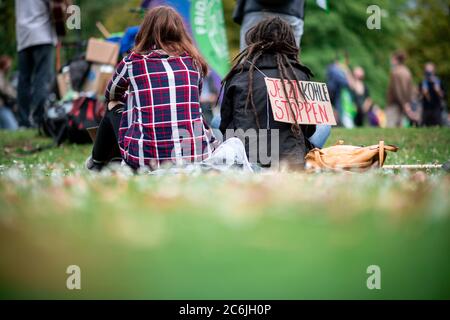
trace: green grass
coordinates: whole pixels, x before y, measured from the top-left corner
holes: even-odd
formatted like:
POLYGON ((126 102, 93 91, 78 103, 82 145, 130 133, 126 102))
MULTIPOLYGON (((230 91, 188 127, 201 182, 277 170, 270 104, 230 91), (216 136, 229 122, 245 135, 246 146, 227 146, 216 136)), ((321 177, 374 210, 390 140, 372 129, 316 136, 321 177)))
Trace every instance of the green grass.
MULTIPOLYGON (((287 172, 255 175, 229 174, 203 174, 168 176, 133 176, 123 171, 89 174, 81 167, 90 150, 90 146, 67 145, 34 153, 29 151, 48 144, 49 140, 36 137, 32 131, 0 134, 1 157, 0 165, 0 298, 76 298, 199 299, 273 299, 350 298, 359 299, 450 298, 450 176, 441 170, 419 173, 375 171, 363 174, 312 174, 287 172), (66 267, 73 264, 80 265, 82 274, 82 291, 66 290, 66 267), (381 266, 381 290, 368 290, 366 286, 368 265, 381 266)), ((450 158, 450 129, 352 130, 335 129, 329 141, 344 140, 350 144, 376 144, 380 138, 401 148, 398 153, 388 155, 387 164, 442 163, 450 158)))
MULTIPOLYGON (((343 139, 347 144, 360 145, 368 145, 377 144, 379 140, 384 140, 388 144, 394 144, 401 148, 397 154, 390 153, 386 164, 407 164, 444 162, 450 159, 450 128, 429 128, 387 129, 365 128, 352 130, 340 129, 334 129, 328 141, 329 146, 343 139)), ((45 149, 52 143, 49 139, 37 135, 35 131, 21 131, 14 133, 0 132, 0 165, 7 166, 19 164, 30 165, 46 165, 51 166, 57 164, 69 169, 84 163, 91 150, 91 145, 83 145, 67 144, 62 147, 45 149), (43 151, 37 152, 42 147, 43 151)))

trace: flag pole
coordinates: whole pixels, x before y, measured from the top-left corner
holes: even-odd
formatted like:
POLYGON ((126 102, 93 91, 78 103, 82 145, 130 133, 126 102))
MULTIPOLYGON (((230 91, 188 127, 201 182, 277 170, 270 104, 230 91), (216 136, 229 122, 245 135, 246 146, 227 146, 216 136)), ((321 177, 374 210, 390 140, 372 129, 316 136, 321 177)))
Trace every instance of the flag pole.
POLYGON ((443 168, 443 165, 441 164, 419 164, 415 165, 385 165, 381 168, 388 170, 420 170, 435 169, 439 169, 443 168))

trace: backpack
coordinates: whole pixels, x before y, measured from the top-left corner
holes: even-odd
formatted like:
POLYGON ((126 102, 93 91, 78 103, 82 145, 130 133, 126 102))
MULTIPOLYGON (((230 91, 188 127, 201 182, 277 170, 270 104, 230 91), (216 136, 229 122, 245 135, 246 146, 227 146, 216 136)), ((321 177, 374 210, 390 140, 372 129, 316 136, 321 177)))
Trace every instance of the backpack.
POLYGON ((68 115, 68 127, 67 125, 68 140, 73 143, 79 143, 79 144, 92 142, 89 134, 86 129, 98 126, 105 112, 105 106, 96 99, 95 98, 81 97, 74 100, 72 108, 68 115))
POLYGON ((375 167, 382 167, 385 161, 388 151, 396 152, 399 148, 391 145, 385 145, 384 141, 380 141, 378 145, 374 145, 365 147, 361 147, 348 145, 344 145, 342 140, 337 145, 322 149, 314 148, 305 156, 306 164, 306 169, 313 169, 317 170, 324 169, 336 171, 365 171, 375 167))
POLYGON ((84 143, 90 143, 91 139, 86 129, 89 128, 98 126, 104 114, 105 110, 104 104, 99 102, 97 99, 88 97, 80 97, 75 100, 61 103, 55 103, 49 106, 45 111, 41 130, 48 136, 52 137, 56 145, 60 145, 67 140, 73 143, 81 144, 84 143))

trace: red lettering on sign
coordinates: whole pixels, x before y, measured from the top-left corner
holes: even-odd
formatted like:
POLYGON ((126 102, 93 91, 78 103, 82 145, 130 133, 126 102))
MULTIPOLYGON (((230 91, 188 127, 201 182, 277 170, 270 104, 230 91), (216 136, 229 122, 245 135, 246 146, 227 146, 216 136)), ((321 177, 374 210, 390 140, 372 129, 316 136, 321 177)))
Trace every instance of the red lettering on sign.
POLYGON ((287 120, 290 121, 291 121, 291 114, 290 107, 288 101, 284 100, 283 103, 284 103, 284 107, 286 112, 287 120))
POLYGON ((298 122, 302 122, 303 121, 302 112, 304 110, 305 106, 304 107, 304 102, 299 102, 298 107, 298 122))
POLYGON ((273 89, 275 90, 269 90, 269 95, 273 97, 276 97, 277 92, 276 91, 276 81, 275 81, 271 79, 267 79, 267 81, 273 82, 271 83, 274 84, 273 89))
POLYGON ((275 120, 279 120, 284 118, 284 113, 282 108, 279 104, 282 102, 278 100, 275 101, 275 106, 277 110, 276 109, 275 116, 275 120))
POLYGON ((314 117, 314 120, 315 118, 317 124, 322 124, 322 121, 317 118, 318 113, 316 109, 317 104, 314 101, 312 104, 312 109, 314 117))
POLYGON ((299 112, 297 102, 295 100, 291 100, 292 107, 294 114, 294 118, 297 123, 298 121, 299 112))
POLYGON ((311 105, 309 102, 306 102, 305 109, 306 115, 308 119, 309 124, 311 121, 310 114, 312 106, 311 105))
POLYGON ((326 109, 326 107, 319 104, 318 105, 319 114, 321 115, 322 121, 323 122, 328 123, 329 121, 328 115, 326 109))
POLYGON ((294 85, 292 81, 287 81, 287 88, 289 99, 295 99, 294 92, 294 85))

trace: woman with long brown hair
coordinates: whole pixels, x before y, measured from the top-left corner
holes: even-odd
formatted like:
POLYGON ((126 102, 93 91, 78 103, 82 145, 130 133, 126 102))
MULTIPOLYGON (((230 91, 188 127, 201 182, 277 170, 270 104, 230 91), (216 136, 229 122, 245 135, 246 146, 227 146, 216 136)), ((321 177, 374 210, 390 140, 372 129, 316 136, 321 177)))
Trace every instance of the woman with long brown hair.
POLYGON ((199 162, 210 156, 211 149, 202 117, 199 101, 202 79, 208 72, 207 64, 193 44, 181 17, 173 8, 160 6, 152 9, 147 13, 136 37, 136 45, 133 51, 119 63, 106 91, 107 112, 99 127, 91 158, 87 162, 88 169, 100 169, 114 158, 119 157, 134 169, 144 167, 159 168, 163 163, 180 164, 188 162, 199 162))

